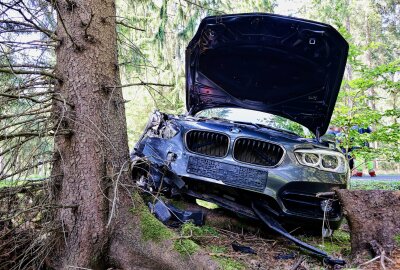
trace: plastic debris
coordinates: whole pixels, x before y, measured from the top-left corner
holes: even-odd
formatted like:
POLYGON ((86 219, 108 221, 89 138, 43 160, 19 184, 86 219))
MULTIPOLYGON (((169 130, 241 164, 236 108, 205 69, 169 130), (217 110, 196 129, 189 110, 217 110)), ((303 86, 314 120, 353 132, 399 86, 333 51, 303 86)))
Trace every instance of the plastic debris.
POLYGON ((257 254, 255 250, 252 248, 248 246, 245 246, 240 244, 235 241, 235 242, 232 243, 232 247, 234 251, 243 253, 252 254, 257 254))
MULTIPOLYGON (((174 206, 169 204, 165 204, 161 199, 158 199, 156 203, 154 204, 150 202, 147 204, 150 210, 156 217, 158 219, 166 225, 169 221, 174 222, 174 221, 180 223, 193 222, 196 226, 200 226, 204 225, 204 215, 202 211, 190 211, 182 210, 174 206)), ((173 225, 173 223, 170 224, 173 225)))
POLYGON ((280 223, 267 214, 261 211, 253 202, 252 207, 254 212, 264 224, 272 230, 278 233, 287 239, 291 241, 300 247, 316 255, 317 256, 322 257, 325 263, 333 266, 336 265, 345 265, 346 263, 344 260, 331 258, 326 252, 319 249, 300 240, 293 236, 289 233, 282 227, 280 223))
POLYGON ((167 206, 160 200, 159 200, 154 204, 153 205, 150 201, 148 204, 150 210, 156 217, 158 219, 162 222, 165 223, 171 218, 171 214, 167 206))
POLYGON ((204 225, 204 215, 202 211, 190 211, 182 210, 171 205, 168 205, 169 210, 172 212, 174 217, 179 221, 183 223, 190 222, 197 226, 201 226, 204 225))

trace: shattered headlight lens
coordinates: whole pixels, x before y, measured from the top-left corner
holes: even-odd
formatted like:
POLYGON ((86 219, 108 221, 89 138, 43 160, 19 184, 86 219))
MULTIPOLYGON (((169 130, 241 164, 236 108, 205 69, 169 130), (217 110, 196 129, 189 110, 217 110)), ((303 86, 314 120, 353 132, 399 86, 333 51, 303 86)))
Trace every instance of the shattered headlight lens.
POLYGON ((317 168, 321 170, 329 171, 339 173, 345 173, 348 169, 348 165, 345 157, 342 153, 321 149, 300 149, 295 151, 295 155, 299 163, 306 166, 317 168))

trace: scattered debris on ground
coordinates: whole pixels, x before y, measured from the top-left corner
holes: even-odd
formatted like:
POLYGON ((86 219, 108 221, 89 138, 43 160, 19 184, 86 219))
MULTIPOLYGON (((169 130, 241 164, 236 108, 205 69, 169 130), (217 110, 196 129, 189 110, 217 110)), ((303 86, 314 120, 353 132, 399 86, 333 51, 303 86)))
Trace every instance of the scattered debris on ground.
MULTIPOLYGON (((310 253, 300 248, 287 239, 270 231, 260 222, 248 222, 244 219, 238 218, 214 204, 198 200, 196 204, 181 200, 168 199, 163 197, 163 205, 170 209, 171 217, 167 224, 176 218, 172 217, 176 213, 185 213, 190 216, 194 213, 202 217, 202 222, 197 221, 197 225, 205 224, 201 226, 196 226, 189 217, 185 222, 180 222, 179 226, 173 223, 172 227, 180 237, 175 240, 175 249, 186 256, 190 256, 200 249, 207 251, 209 255, 221 265, 222 269, 230 270, 237 269, 252 269, 256 270, 273 269, 295 269, 299 270, 314 269, 347 269, 351 268, 360 269, 400 269, 400 248, 394 249, 390 254, 380 249, 379 243, 375 245, 375 253, 367 254, 353 260, 351 252, 350 226, 345 222, 340 229, 334 232, 332 236, 325 238, 304 234, 295 235, 301 241, 325 251, 329 256, 345 260, 347 264, 343 267, 338 265, 334 266, 324 263, 310 253)), ((394 241, 400 246, 400 233, 394 241)), ((155 203, 152 207, 157 208, 155 203)))
MULTIPOLYGON (((285 238, 309 253, 322 259, 324 264, 335 266, 339 265, 342 266, 346 264, 344 260, 339 258, 335 258, 319 248, 309 244, 296 237, 291 234, 277 221, 259 209, 257 205, 253 203, 252 206, 255 217, 258 217, 261 222, 258 222, 260 226, 265 225, 272 232, 276 233, 285 238)), ((193 211, 179 209, 171 204, 165 203, 163 199, 159 197, 154 197, 153 202, 148 202, 150 210, 161 222, 172 227, 176 227, 177 223, 187 224, 187 222, 191 222, 195 225, 199 226, 203 225, 204 216, 202 210, 191 210, 193 211)), ((235 240, 231 245, 234 251, 246 254, 257 254, 257 252, 249 246, 240 244, 235 240)), ((184 245, 183 241, 180 241, 180 245, 184 245)), ((191 248, 195 247, 192 243, 191 248)), ((256 219, 252 221, 258 221, 256 219)))

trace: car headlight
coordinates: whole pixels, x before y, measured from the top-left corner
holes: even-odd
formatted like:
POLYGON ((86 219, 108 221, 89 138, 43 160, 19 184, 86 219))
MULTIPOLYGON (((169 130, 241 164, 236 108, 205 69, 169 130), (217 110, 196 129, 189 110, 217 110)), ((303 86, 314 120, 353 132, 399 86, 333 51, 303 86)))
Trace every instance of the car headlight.
POLYGON ((342 153, 321 149, 300 149, 295 151, 295 155, 299 163, 306 166, 317 168, 321 170, 329 171, 339 173, 345 173, 348 168, 348 164, 345 157, 342 153))

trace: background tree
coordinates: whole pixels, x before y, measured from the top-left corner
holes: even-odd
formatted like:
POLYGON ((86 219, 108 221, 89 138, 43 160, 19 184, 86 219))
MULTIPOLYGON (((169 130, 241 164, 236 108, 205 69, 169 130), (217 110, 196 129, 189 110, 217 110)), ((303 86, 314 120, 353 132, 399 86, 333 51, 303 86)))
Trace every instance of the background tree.
POLYGON ((314 0, 312 5, 308 5, 301 15, 328 23, 336 27, 346 38, 350 44, 350 48, 345 77, 332 120, 332 125, 343 127, 342 147, 348 151, 352 146, 363 146, 366 141, 371 142, 370 147, 362 147, 354 151, 353 154, 363 157, 378 159, 384 161, 400 161, 399 135, 400 131, 398 123, 400 113, 398 106, 400 64, 399 57, 399 21, 395 14, 399 11, 400 5, 399 1, 356 1, 346 0, 324 1, 314 0), (364 127, 372 127, 373 132, 369 134, 359 134, 353 126, 364 127))

